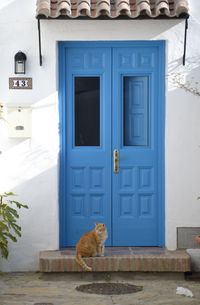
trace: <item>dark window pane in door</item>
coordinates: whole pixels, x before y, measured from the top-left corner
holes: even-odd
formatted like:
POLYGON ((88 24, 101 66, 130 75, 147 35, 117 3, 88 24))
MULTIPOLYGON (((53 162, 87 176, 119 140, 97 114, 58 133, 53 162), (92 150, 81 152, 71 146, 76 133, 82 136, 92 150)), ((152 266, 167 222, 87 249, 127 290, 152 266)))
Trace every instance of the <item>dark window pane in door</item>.
POLYGON ((100 146, 100 77, 75 77, 75 146, 100 146))
POLYGON ((124 141, 123 139, 124 146, 149 146, 149 108, 148 85, 148 77, 144 76, 126 76, 123 81, 124 91, 124 141))

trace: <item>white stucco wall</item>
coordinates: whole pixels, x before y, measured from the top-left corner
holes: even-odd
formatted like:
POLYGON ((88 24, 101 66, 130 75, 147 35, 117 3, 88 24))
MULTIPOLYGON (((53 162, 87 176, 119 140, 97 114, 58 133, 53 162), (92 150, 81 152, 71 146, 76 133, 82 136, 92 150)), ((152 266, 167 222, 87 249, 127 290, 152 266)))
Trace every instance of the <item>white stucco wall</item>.
POLYGON ((161 39, 167 41, 166 60, 166 109, 165 164, 166 248, 171 249, 176 249, 176 227, 183 226, 200 226, 200 204, 196 197, 200 194, 200 93, 200 16, 200 1, 190 0, 191 16, 189 24, 187 48, 186 67, 182 66, 183 43, 184 33, 184 21, 165 20, 159 21, 133 21, 129 20, 113 21, 41 21, 42 39, 43 67, 39 67, 38 48, 37 23, 35 19, 35 0, 7 0, 0 3, 0 104, 21 106, 29 105, 33 108, 32 139, 12 139, 7 137, 5 123, 0 120, 0 191, 13 191, 18 194, 18 200, 29 204, 29 209, 21 212, 20 222, 22 226, 23 233, 17 244, 10 244, 10 253, 8 261, 0 259, 0 271, 21 271, 38 270, 38 254, 41 249, 59 249, 58 237, 59 233, 58 210, 58 156, 59 146, 58 123, 58 72, 57 41, 78 40, 142 40, 161 39), (27 70, 26 77, 33 77, 33 90, 8 90, 8 77, 14 77, 14 55, 19 49, 27 54, 27 70))

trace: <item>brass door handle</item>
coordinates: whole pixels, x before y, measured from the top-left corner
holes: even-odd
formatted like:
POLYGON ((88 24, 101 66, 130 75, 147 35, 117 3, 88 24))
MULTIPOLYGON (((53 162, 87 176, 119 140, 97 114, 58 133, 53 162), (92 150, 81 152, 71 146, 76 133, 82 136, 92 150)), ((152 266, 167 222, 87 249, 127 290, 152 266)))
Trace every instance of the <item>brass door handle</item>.
POLYGON ((119 152, 116 148, 113 152, 113 171, 116 175, 119 171, 119 152))

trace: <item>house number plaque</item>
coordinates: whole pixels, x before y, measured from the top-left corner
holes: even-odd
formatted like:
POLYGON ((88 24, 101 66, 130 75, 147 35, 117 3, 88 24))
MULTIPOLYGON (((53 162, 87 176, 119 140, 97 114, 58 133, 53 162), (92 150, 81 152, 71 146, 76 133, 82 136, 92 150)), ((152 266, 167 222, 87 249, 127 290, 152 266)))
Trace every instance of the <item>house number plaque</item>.
POLYGON ((9 78, 9 89, 32 89, 32 78, 21 78, 23 77, 17 78, 18 77, 14 78, 9 78))

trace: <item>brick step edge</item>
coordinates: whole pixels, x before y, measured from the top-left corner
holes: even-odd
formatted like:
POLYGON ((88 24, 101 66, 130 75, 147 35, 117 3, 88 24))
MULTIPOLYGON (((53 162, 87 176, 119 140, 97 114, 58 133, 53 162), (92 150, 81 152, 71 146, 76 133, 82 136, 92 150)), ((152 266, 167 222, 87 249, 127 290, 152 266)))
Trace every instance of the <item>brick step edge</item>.
MULTIPOLYGON (((84 258, 84 260, 88 266, 92 267, 92 272, 106 272, 104 271, 113 272, 117 272, 124 271, 131 272, 129 271, 136 272, 191 272, 191 263, 189 255, 184 255, 184 257, 153 257, 129 256, 125 257, 125 256, 110 257, 108 256, 104 257, 84 258)), ((84 271, 78 265, 73 257, 50 257, 40 254, 40 272, 79 272, 84 271)))

